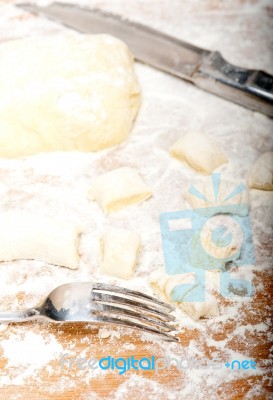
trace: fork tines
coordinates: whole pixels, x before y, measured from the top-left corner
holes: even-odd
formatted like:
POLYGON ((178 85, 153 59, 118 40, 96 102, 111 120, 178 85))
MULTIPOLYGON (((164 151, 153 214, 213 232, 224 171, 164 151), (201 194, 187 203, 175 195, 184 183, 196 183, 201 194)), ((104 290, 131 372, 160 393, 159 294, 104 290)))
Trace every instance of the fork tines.
POLYGON ((105 322, 112 323, 134 327, 153 333, 159 334, 169 341, 178 341, 178 339, 169 333, 175 330, 174 326, 168 323, 175 320, 174 316, 169 313, 176 308, 153 297, 140 292, 107 284, 99 283, 95 283, 92 290, 91 299, 92 303, 97 305, 93 311, 98 319, 105 322))

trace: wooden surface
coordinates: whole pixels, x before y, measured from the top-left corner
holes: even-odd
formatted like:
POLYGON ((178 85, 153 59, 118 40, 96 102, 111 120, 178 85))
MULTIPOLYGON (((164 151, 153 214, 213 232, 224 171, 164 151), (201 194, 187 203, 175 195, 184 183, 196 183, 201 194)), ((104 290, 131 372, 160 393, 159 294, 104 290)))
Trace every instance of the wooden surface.
MULTIPOLYGON (((256 373, 248 376, 242 375, 240 370, 232 379, 226 379, 225 374, 218 376, 212 371, 203 375, 192 370, 192 382, 188 373, 181 371, 174 367, 157 375, 152 371, 127 372, 123 375, 119 375, 116 370, 89 376, 85 371, 62 369, 59 354, 36 373, 19 383, 24 371, 18 367, 11 367, 0 345, 0 378, 12 380, 1 387, 0 399, 30 399, 34 400, 61 399, 124 399, 179 400, 250 399, 261 400, 273 398, 272 374, 269 363, 272 356, 272 341, 270 341, 270 328, 272 331, 272 302, 273 296, 272 273, 272 255, 273 243, 270 229, 263 230, 260 219, 266 218, 257 206, 251 215, 254 226, 255 246, 257 265, 264 266, 254 271, 253 283, 256 290, 254 297, 240 304, 218 296, 220 311, 233 310, 231 314, 216 323, 212 320, 203 320, 191 326, 182 327, 177 335, 180 340, 179 344, 163 344, 155 340, 145 341, 142 334, 132 330, 120 329, 120 338, 100 339, 97 334, 99 330, 83 324, 63 325, 45 325, 38 322, 21 325, 13 324, 0 333, 0 339, 2 343, 16 335, 16 339, 30 330, 46 338, 52 335, 61 346, 63 352, 75 357, 99 358, 111 355, 115 357, 163 357, 170 354, 180 357, 190 357, 193 345, 200 357, 211 359, 217 357, 224 361, 226 357, 226 350, 247 359, 255 360, 259 368, 256 373), (260 325, 265 323, 269 329, 251 330, 236 331, 239 327, 260 325)), ((220 2, 184 1, 160 1, 137 1, 133 3, 117 1, 108 6, 106 1, 90 1, 91 5, 122 12, 144 22, 178 36, 208 48, 221 50, 230 61, 239 64, 243 53, 244 65, 270 70, 271 60, 267 53, 272 42, 268 33, 272 8, 267 2, 249 1, 220 2), (134 13, 130 15, 130 7, 133 7, 134 13)), ((234 130, 230 144, 231 148, 236 148, 237 138, 242 144, 245 140, 261 152, 266 150, 270 144, 265 141, 266 135, 259 141, 257 131, 254 140, 249 131, 253 123, 258 130, 260 120, 261 132, 272 124, 265 118, 255 115, 236 106, 225 105, 223 101, 223 107, 231 111, 230 117, 233 121, 234 130), (236 131, 237 123, 247 127, 244 133, 236 131), (237 136, 244 134, 244 138, 237 136)), ((7 8, 10 2, 6 1, 1 5, 0 12, 5 18, 0 19, 0 30, 1 40, 25 35, 23 34, 43 32, 37 20, 24 13, 18 14, 11 8, 7 8), (10 27, 17 28, 16 33, 10 27)), ((196 91, 196 101, 203 96, 204 100, 204 111, 208 106, 208 118, 201 123, 208 128, 213 122, 217 123, 217 113, 213 114, 214 97, 196 91), (211 122, 209 115, 213 115, 211 122)), ((27 293, 18 293, 17 302, 18 306, 25 306, 27 293)), ((53 24, 48 30, 58 31, 58 27, 53 24)), ((174 79, 171 91, 176 84, 174 79)), ((147 87, 143 87, 144 96, 147 87)), ((185 83, 184 90, 188 90, 185 83)), ((184 117, 187 123, 186 113, 184 117)))
MULTIPOLYGON (((85 381, 84 376, 86 372, 74 368, 70 370, 61 368, 60 358, 50 363, 52 370, 48 373, 48 366, 39 372, 40 380, 29 378, 27 383, 21 386, 13 385, 1 388, 1 398, 6 399, 64 399, 89 399, 114 398, 119 387, 130 377, 131 373, 127 371, 126 376, 120 376, 116 371, 85 381), (66 385, 71 387, 66 389, 66 385)), ((238 372, 238 378, 226 384, 217 383, 211 386, 203 383, 203 387, 192 387, 192 393, 185 397, 180 395, 185 382, 183 374, 174 367, 157 376, 153 371, 138 371, 136 376, 143 377, 145 381, 139 381, 139 387, 137 381, 122 395, 118 398, 124 399, 129 397, 142 399, 146 398, 164 400, 169 398, 180 399, 191 399, 200 398, 198 393, 208 399, 227 399, 234 400, 245 399, 248 392, 255 384, 259 384, 259 394, 249 398, 257 400, 271 399, 273 391, 272 382, 273 373, 264 373, 262 367, 260 373, 250 378, 241 379, 238 372), (152 388, 156 381, 159 385, 157 389, 152 388), (153 382, 152 386, 149 382, 149 378, 153 382), (173 393, 171 398, 170 391, 173 393)), ((63 344, 65 353, 75 357, 97 358, 106 357, 110 354, 114 357, 129 357, 133 355, 137 358, 154 356, 159 357, 166 355, 160 344, 143 342, 138 334, 126 331, 119 339, 113 342, 110 338, 102 340, 98 338, 96 329, 91 329, 82 324, 64 325, 60 326, 56 325, 45 326, 41 324, 26 323, 25 329, 33 330, 40 333, 46 337, 51 333, 63 344), (134 351, 125 349, 127 343, 133 343, 135 347, 134 351), (80 342, 88 337, 88 343, 84 344, 80 342), (71 351, 71 343, 75 344, 75 348, 71 351)), ((272 317, 272 300, 273 296, 272 273, 258 274, 254 280, 254 284, 260 281, 266 282, 263 293, 257 293, 247 306, 246 310, 241 312, 240 324, 259 324, 272 317)), ((228 347, 245 355, 245 358, 255 360, 259 366, 265 360, 269 360, 271 343, 267 342, 266 334, 248 333, 244 338, 228 340, 228 347)), ((182 358, 191 341, 197 341, 204 357, 212 358, 215 353, 219 357, 225 353, 212 346, 207 345, 203 335, 196 329, 184 329, 183 334, 179 334, 180 344, 175 346, 175 355, 182 358)), ((222 324, 221 328, 217 325, 202 323, 205 328, 207 337, 213 338, 217 342, 228 338, 237 325, 237 320, 235 315, 233 320, 229 320, 222 324)), ((1 340, 12 334, 18 327, 15 323, 9 327, 8 332, 1 333, 1 340)), ((9 375, 9 369, 6 365, 6 359, 0 359, 1 374, 9 375)))

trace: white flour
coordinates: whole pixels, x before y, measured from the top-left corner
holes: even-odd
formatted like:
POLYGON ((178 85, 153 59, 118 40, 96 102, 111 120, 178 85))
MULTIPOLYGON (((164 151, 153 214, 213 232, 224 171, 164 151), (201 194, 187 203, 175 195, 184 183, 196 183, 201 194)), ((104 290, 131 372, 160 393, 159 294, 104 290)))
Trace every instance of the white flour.
POLYGON ((51 361, 58 356, 62 350, 62 346, 57 341, 55 337, 51 334, 44 337, 40 334, 34 333, 31 331, 25 331, 19 338, 17 333, 12 333, 8 339, 2 340, 1 345, 3 349, 3 357, 8 360, 7 368, 9 368, 10 373, 9 377, 4 378, 1 380, 1 384, 10 384, 21 385, 27 378, 32 377, 32 378, 39 375, 39 370, 47 365, 51 361), (21 372, 13 376, 12 372, 15 369, 21 372))
MULTIPOLYGON (((79 222, 84 228, 79 249, 81 258, 79 270, 74 271, 34 261, 22 261, 0 264, 1 310, 15 310, 36 305, 55 287, 66 282, 90 280, 121 284, 152 294, 145 278, 153 271, 163 266, 163 261, 158 216, 160 212, 189 208, 182 192, 198 175, 170 158, 167 150, 181 135, 189 131, 202 130, 217 141, 225 151, 230 162, 220 170, 228 178, 246 182, 249 169, 258 155, 273 147, 273 121, 262 115, 245 109, 197 89, 182 81, 138 63, 136 68, 143 94, 143 105, 132 133, 126 143, 116 148, 93 154, 67 153, 42 154, 21 160, 0 160, 0 212, 12 209, 30 210, 79 222), (95 176, 121 166, 135 167, 153 190, 153 198, 139 206, 129 208, 106 217, 96 204, 89 201, 86 195, 95 176), (98 275, 99 256, 98 241, 102 232, 110 226, 135 230, 140 234, 143 246, 135 281, 129 282, 98 275)), ((54 377, 54 369, 58 371, 60 354, 65 351, 72 355, 77 352, 79 341, 85 349, 80 356, 96 353, 96 345, 102 345, 104 353, 116 351, 114 355, 134 354, 136 340, 140 338, 143 343, 143 353, 185 357, 204 357, 209 347, 213 356, 220 356, 229 360, 251 358, 251 350, 260 342, 268 343, 270 339, 270 321, 261 314, 254 316, 253 325, 246 321, 245 314, 251 314, 252 304, 246 299, 239 299, 220 304, 220 317, 196 322, 180 311, 176 311, 180 331, 187 337, 192 331, 192 339, 182 345, 164 343, 155 336, 121 328, 101 332, 100 339, 86 329, 80 338, 72 333, 70 342, 62 343, 62 328, 53 330, 38 323, 31 325, 0 325, 0 357, 6 360, 4 370, 0 372, 0 387, 41 382, 41 370, 54 377), (118 337, 129 334, 131 339, 123 344, 118 337)), ((229 61, 246 66, 265 69, 273 73, 269 52, 272 41, 266 8, 270 6, 270 1, 265 0, 252 5, 250 1, 239 7, 239 1, 229 1, 220 7, 219 2, 181 1, 154 0, 149 2, 143 0, 129 1, 116 0, 110 3, 105 1, 88 1, 80 3, 100 7, 129 17, 206 48, 220 50, 229 61)), ((261 369, 244 371, 240 374, 222 369, 216 373, 202 370, 185 371, 172 382, 165 384, 138 374, 130 374, 111 395, 118 400, 126 399, 136 390, 144 393, 147 399, 185 399, 224 398, 216 394, 219 385, 242 377, 261 376, 261 369)), ((253 190, 251 194, 251 215, 257 263, 250 271, 254 276, 257 271, 268 271, 272 262, 272 225, 269 220, 272 213, 272 194, 253 190), (268 247, 262 248, 264 243, 269 243, 268 247)), ((30 35, 60 32, 65 29, 56 23, 27 14, 11 5, 0 3, 0 41, 30 35)), ((76 381, 65 374, 47 390, 51 393, 62 393, 81 384, 87 384, 106 371, 94 373, 80 373, 76 381)), ((261 382, 255 381, 245 398, 252 399, 261 394, 261 382)), ((91 393, 82 399, 100 399, 99 394, 91 393)), ((262 293, 264 284, 256 279, 256 288, 262 293)))

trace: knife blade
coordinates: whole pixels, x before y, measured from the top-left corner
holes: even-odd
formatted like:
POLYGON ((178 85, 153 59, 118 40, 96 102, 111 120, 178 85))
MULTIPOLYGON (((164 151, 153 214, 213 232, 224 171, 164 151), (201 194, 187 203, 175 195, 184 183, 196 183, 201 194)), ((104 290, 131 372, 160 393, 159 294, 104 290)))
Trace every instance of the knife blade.
POLYGON ((131 50, 137 60, 180 78, 184 79, 207 91, 246 107, 273 117, 273 76, 263 71, 245 69, 230 64, 216 51, 209 51, 195 46, 138 23, 126 20, 118 16, 95 9, 88 9, 73 5, 62 3, 53 3, 44 7, 33 4, 19 4, 18 6, 27 11, 37 13, 61 23, 82 33, 91 33, 95 34, 106 33, 115 36, 125 42, 131 50))

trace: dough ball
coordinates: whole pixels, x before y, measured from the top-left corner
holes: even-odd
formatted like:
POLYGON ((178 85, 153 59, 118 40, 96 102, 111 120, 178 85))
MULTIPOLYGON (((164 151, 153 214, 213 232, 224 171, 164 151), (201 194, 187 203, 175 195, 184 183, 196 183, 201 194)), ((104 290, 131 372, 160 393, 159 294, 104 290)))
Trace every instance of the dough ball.
POLYGON ((79 259, 77 247, 80 231, 79 227, 65 221, 56 219, 55 217, 50 218, 35 214, 17 211, 10 211, 5 213, 0 213, 0 261, 3 262, 26 259, 43 261, 47 263, 74 269, 78 268, 79 259))
MULTIPOLYGON (((184 192, 184 196, 192 208, 198 211, 203 215, 211 216, 219 213, 226 214, 235 214, 241 216, 246 216, 249 212, 249 196, 247 188, 243 185, 221 179, 219 179, 219 185, 210 177, 202 178, 202 181, 192 185, 184 192)), ((213 174, 217 176, 221 174, 213 174)))
POLYGON ((124 229, 116 229, 112 228, 106 232, 101 239, 101 262, 100 269, 101 273, 124 279, 131 279, 133 276, 136 264, 138 254, 140 250, 140 238, 138 234, 132 231, 124 229))
POLYGON ((103 209, 107 213, 119 210, 133 204, 139 203, 147 199, 153 195, 150 190, 139 175, 133 168, 127 167, 122 167, 106 173, 96 179, 89 193, 90 199, 95 200, 103 209))
POLYGON ((253 166, 249 176, 248 182, 250 187, 252 188, 271 191, 273 190, 273 152, 266 152, 258 158, 253 166))
POLYGON ((189 133, 180 139, 171 147, 170 152, 172 156, 181 161, 185 163, 196 171, 202 174, 211 174, 215 169, 228 161, 227 157, 225 155, 219 147, 209 138, 205 134, 197 133, 189 133))
MULTIPOLYGON (((214 317, 219 316, 219 310, 217 301, 214 295, 213 295, 207 291, 205 293, 205 302, 190 302, 186 301, 191 292, 196 289, 197 286, 194 281, 195 279, 195 273, 189 273, 174 275, 169 275, 165 274, 163 270, 159 270, 152 273, 149 278, 149 282, 151 286, 160 297, 164 300, 174 304, 183 311, 191 317, 192 319, 197 320, 203 317, 214 317), (183 284, 192 284, 192 287, 190 289, 186 289, 185 294, 183 298, 185 301, 177 302, 173 301, 172 296, 173 289, 177 286, 183 284)), ((208 274, 206 281, 210 276, 208 274)))
POLYGON ((140 90, 134 70, 133 58, 126 45, 116 38, 107 35, 59 34, 46 37, 39 37, 8 41, 0 45, 0 157, 12 158, 26 156, 40 152, 57 151, 95 151, 118 144, 126 139, 140 105, 140 90))

